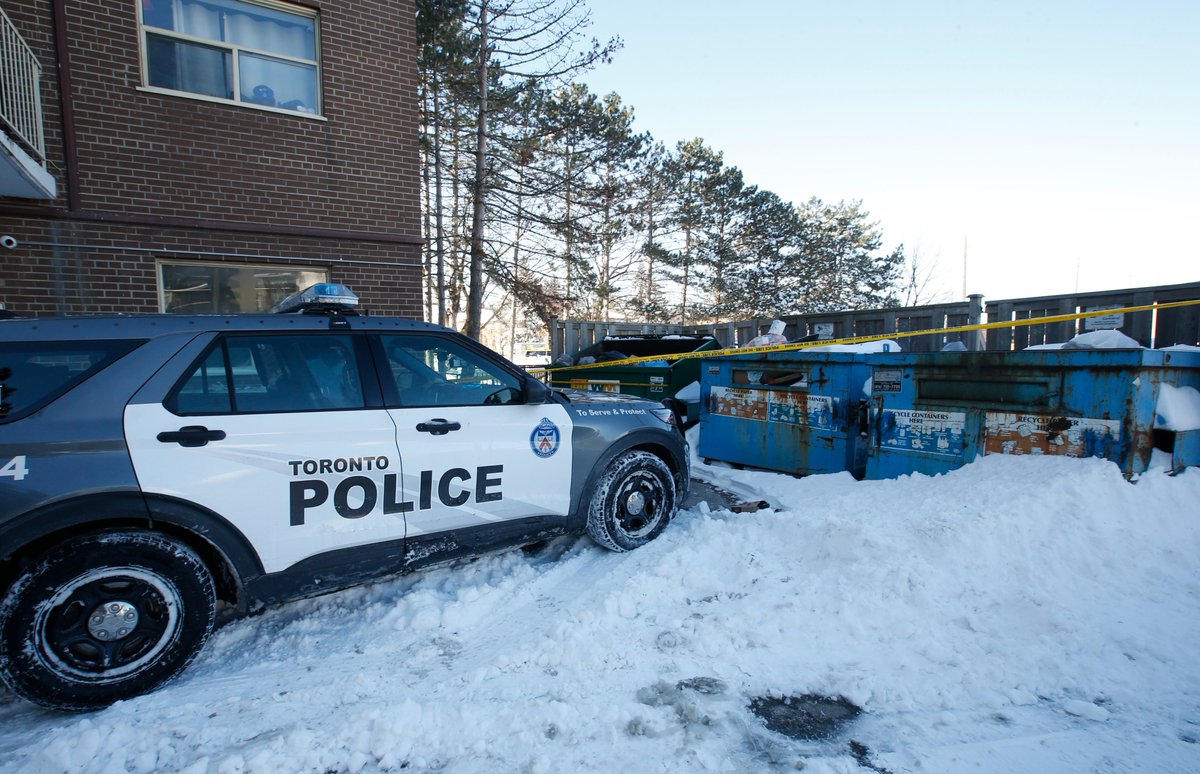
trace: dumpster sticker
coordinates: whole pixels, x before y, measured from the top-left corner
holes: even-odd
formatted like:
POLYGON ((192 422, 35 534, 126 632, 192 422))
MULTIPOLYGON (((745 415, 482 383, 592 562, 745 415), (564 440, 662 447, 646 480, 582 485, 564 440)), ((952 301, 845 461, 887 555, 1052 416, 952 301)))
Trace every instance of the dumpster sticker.
POLYGON ((763 390, 714 386, 710 389, 709 410, 712 414, 748 419, 767 421, 769 414, 770 392, 763 390))
POLYGON ((823 429, 833 429, 834 402, 832 397, 796 392, 777 392, 770 393, 769 416, 770 421, 799 425, 823 429))
POLYGON ((987 412, 984 454, 1039 455, 1050 455, 1074 457, 1109 456, 1120 439, 1121 424, 1119 420, 1111 420, 1006 412, 987 412))
POLYGON ((965 448, 965 413, 948 411, 921 411, 884 409, 880 416, 880 446, 890 450, 958 457, 962 456, 965 448))
POLYGON ((897 369, 875 369, 873 372, 873 382, 872 391, 876 393, 900 393, 902 389, 902 371, 897 369))
POLYGON ((603 392, 620 392, 620 380, 600 380, 578 379, 570 379, 570 388, 579 390, 603 392))
POLYGON ((649 392, 664 392, 665 377, 661 376, 651 376, 650 379, 651 386, 649 392))

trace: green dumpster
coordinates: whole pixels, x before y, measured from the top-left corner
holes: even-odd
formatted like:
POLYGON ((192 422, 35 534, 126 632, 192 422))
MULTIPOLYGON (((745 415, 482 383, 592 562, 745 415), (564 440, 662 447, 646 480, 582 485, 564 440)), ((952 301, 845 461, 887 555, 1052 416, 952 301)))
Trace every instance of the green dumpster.
MULTIPOLYGON (((678 390, 700 380, 701 358, 678 359, 679 354, 721 349, 720 344, 713 336, 705 334, 672 334, 668 335, 624 335, 610 336, 572 355, 564 355, 549 367, 548 380, 553 387, 624 393, 657 400, 674 399, 678 390), (632 364, 594 365, 585 369, 577 366, 621 360, 632 357, 654 357, 660 360, 632 364)), ((678 408, 682 418, 686 411, 688 423, 698 421, 698 403, 678 408)))

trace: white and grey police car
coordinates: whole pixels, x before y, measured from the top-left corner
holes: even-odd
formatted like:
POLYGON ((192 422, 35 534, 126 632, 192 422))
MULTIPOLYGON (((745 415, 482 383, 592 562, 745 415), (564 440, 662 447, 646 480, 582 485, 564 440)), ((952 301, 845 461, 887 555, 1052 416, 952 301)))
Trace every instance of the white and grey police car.
POLYGON ((689 485, 686 448, 670 407, 621 395, 554 390, 469 338, 434 324, 353 313, 357 299, 346 287, 325 282, 283 302, 279 313, 225 316, 158 315, 0 319, 0 677, 18 695, 48 707, 94 709, 151 690, 180 673, 199 651, 223 610, 250 611, 287 599, 319 594, 391 573, 574 532, 585 532, 614 552, 635 549, 656 537, 670 522, 689 485))

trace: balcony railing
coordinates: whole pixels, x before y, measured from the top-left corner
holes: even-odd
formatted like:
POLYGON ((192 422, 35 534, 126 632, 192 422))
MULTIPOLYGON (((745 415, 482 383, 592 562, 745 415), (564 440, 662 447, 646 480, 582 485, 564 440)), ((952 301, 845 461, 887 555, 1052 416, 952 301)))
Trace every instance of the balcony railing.
POLYGON ((35 157, 44 166, 46 162, 44 131, 40 91, 41 65, 5 12, 0 8, 0 121, 35 157))

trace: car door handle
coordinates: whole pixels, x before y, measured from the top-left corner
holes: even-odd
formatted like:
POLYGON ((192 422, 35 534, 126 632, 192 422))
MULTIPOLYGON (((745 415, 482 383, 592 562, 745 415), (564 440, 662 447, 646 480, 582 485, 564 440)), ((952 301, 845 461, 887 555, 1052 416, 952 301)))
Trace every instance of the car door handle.
POLYGON ((416 430, 420 432, 427 432, 433 435, 444 435, 452 431, 456 431, 461 429, 461 423, 454 421, 453 422, 442 418, 436 418, 426 422, 421 422, 416 425, 416 430))
POLYGON ((203 426, 185 426, 176 431, 165 431, 157 434, 157 440, 166 443, 176 443, 184 447, 198 447, 206 445, 210 441, 219 441, 227 438, 224 430, 210 430, 203 426))

